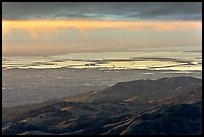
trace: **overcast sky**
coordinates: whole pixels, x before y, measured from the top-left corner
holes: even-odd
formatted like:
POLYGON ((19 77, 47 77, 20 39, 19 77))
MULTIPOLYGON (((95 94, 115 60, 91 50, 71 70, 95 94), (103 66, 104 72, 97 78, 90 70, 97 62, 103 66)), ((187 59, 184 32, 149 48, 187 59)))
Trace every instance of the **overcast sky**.
POLYGON ((153 2, 155 3, 147 2, 119 2, 117 3, 109 2, 41 2, 2 2, 3 30, 3 55, 7 56, 14 55, 19 55, 64 54, 70 52, 97 51, 114 51, 128 49, 134 49, 140 47, 180 47, 182 46, 201 47, 202 39, 202 2, 153 2))
POLYGON ((42 19, 49 18, 55 19, 84 18, 109 19, 122 20, 126 19, 127 20, 146 19, 175 20, 202 20, 202 2, 152 2, 154 3, 148 2, 125 2, 127 3, 121 2, 74 2, 33 2, 3 2, 2 6, 3 15, 3 19, 35 19, 44 18, 42 19))

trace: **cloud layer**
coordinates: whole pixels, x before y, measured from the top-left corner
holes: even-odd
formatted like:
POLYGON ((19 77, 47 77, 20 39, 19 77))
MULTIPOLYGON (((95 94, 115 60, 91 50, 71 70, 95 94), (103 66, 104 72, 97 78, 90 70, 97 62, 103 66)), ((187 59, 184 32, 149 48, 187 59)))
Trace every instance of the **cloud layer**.
POLYGON ((202 2, 153 2, 155 3, 147 2, 89 2, 57 2, 59 3, 51 2, 2 2, 2 11, 3 19, 9 19, 13 20, 16 19, 20 20, 41 19, 70 19, 77 18, 92 19, 115 20, 202 20, 202 2))
POLYGON ((5 34, 14 31, 26 31, 30 32, 34 36, 36 33, 41 32, 45 32, 47 33, 53 31, 65 30, 74 29, 81 31, 91 30, 112 29, 132 30, 163 31, 192 31, 201 30, 202 24, 200 21, 187 21, 189 22, 177 21, 164 22, 158 21, 128 21, 108 21, 102 20, 104 21, 98 20, 18 20, 12 21, 8 20, 2 22, 3 34, 5 34))

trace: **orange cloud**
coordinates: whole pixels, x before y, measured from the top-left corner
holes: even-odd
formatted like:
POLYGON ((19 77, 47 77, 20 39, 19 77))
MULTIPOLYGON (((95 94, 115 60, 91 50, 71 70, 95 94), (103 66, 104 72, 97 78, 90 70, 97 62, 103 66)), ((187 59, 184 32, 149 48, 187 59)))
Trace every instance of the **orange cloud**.
POLYGON ((3 20, 2 22, 3 34, 8 33, 14 30, 19 31, 26 31, 30 32, 30 33, 35 36, 37 32, 48 33, 51 31, 65 30, 72 29, 76 29, 82 31, 91 30, 110 29, 114 29, 135 30, 141 30, 162 31, 184 31, 201 30, 202 28, 202 22, 198 21, 146 21, 114 21, 94 20, 86 20, 80 19, 82 20, 3 20))

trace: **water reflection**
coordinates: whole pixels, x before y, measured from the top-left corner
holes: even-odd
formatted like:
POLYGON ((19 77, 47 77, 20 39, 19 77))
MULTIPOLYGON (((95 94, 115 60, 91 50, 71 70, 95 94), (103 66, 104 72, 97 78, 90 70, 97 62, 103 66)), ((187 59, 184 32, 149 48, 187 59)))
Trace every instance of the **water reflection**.
POLYGON ((173 51, 175 52, 170 51, 156 52, 158 51, 153 52, 137 51, 129 51, 127 52, 104 52, 82 53, 75 53, 63 55, 54 56, 20 57, 7 57, 2 59, 3 63, 2 65, 3 69, 21 68, 22 69, 32 68, 36 69, 59 68, 64 68, 87 69, 114 70, 127 69, 134 69, 157 70, 176 70, 180 71, 189 70, 189 71, 196 70, 202 70, 202 53, 198 52, 192 52, 188 53, 180 51, 173 51))

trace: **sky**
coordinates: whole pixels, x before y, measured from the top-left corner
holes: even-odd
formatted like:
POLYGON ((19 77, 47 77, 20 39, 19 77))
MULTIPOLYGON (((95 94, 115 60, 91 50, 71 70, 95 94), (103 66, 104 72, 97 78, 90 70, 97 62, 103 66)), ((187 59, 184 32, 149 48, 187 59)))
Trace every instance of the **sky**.
POLYGON ((151 48, 180 47, 188 48, 201 47, 202 43, 202 2, 153 2, 155 3, 147 2, 77 2, 2 2, 2 35, 3 43, 2 41, 3 56, 23 56, 46 55, 54 55, 78 52, 91 52, 132 50, 139 48, 151 48))

